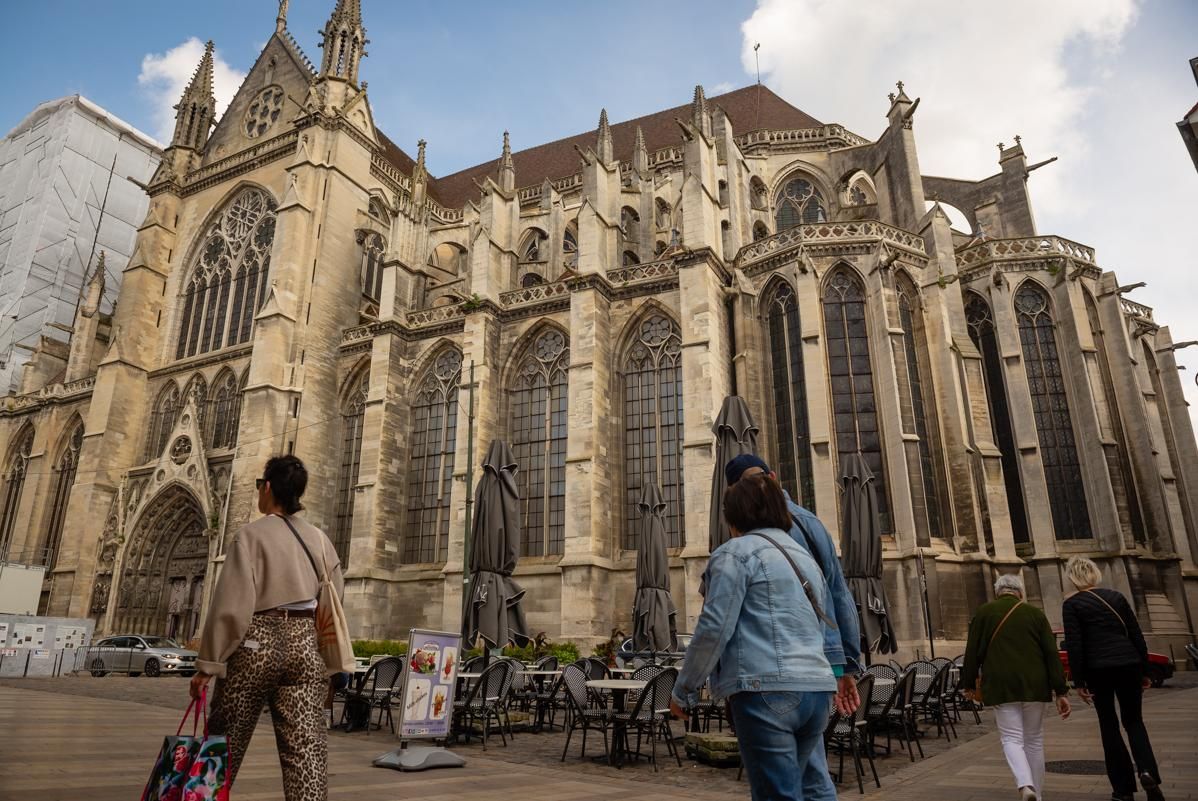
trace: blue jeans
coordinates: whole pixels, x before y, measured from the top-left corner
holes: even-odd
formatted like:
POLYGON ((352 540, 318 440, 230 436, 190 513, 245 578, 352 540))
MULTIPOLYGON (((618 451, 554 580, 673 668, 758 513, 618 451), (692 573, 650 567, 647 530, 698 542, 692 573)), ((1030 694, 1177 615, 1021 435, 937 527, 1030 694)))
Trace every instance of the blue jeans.
POLYGON ((749 781, 752 801, 823 801, 836 798, 836 792, 828 773, 822 739, 828 720, 832 694, 828 692, 741 692, 732 696, 731 705, 741 757, 749 781))

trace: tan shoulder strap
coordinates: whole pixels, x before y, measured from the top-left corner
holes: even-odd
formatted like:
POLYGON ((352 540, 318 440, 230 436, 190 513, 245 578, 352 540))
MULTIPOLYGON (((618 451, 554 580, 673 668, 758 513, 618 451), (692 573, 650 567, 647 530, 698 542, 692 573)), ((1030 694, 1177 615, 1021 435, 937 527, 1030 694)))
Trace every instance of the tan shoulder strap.
POLYGON ((1118 618, 1125 631, 1125 636, 1128 636, 1128 629, 1126 623, 1120 614, 1104 599, 1097 593, 1091 589, 1083 590, 1096 598, 1105 606, 1118 618))
POLYGON ((1021 599, 1007 612, 993 632, 987 644, 986 653, 979 661, 979 664, 983 663, 988 654, 994 640, 1007 621, 1018 607, 1025 602, 1021 599))

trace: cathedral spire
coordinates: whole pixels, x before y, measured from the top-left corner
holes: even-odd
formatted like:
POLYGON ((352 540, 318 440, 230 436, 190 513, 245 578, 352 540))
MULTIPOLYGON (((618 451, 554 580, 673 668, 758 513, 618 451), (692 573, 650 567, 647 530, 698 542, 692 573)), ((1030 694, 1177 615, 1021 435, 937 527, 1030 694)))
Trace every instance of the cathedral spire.
POLYGON ((106 267, 105 263, 106 255, 105 251, 101 250, 95 267, 84 288, 83 298, 80 307, 80 313, 85 317, 91 318, 99 309, 104 292, 106 276, 106 267))
POLYGON ((276 20, 276 32, 281 34, 286 30, 286 26, 289 3, 289 0, 279 0, 278 8, 278 12, 276 20))
POLYGON ((209 40, 206 44, 203 56, 191 80, 185 89, 179 102, 175 107, 176 112, 176 124, 171 143, 172 147, 183 147, 199 150, 205 145, 210 129, 214 123, 215 110, 213 59, 214 42, 209 40))
POLYGON ((634 169, 643 176, 648 173, 648 156, 647 149, 642 129, 639 125, 636 127, 632 164, 634 169))
POLYGON ((366 53, 364 48, 368 41, 365 36, 366 31, 362 24, 360 0, 337 0, 336 5, 324 29, 320 31, 322 38, 320 46, 324 50, 320 73, 322 77, 339 79, 355 85, 358 81, 358 72, 361 59, 366 53))
POLYGON ((711 134, 711 124, 704 90, 702 85, 696 85, 692 103, 692 123, 696 129, 700 131, 709 138, 711 134))
POLYGON ((501 189, 506 192, 510 192, 514 191, 515 185, 515 172, 510 143, 509 132, 505 130, 503 136, 503 146, 498 173, 498 183, 501 189))
POLYGON ((596 154, 602 164, 608 164, 613 160, 614 146, 613 148, 612 134, 605 107, 601 112, 598 125, 596 154))

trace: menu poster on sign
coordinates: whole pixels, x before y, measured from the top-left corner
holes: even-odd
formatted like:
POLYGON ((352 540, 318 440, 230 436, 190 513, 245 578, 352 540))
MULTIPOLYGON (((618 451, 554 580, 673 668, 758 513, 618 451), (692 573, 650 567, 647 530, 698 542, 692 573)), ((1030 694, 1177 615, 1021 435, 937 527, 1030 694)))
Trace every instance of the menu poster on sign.
POLYGON ((399 735, 402 740, 417 738, 442 739, 449 735, 461 644, 461 634, 413 629, 410 634, 409 645, 405 661, 405 684, 404 701, 399 728, 399 735))

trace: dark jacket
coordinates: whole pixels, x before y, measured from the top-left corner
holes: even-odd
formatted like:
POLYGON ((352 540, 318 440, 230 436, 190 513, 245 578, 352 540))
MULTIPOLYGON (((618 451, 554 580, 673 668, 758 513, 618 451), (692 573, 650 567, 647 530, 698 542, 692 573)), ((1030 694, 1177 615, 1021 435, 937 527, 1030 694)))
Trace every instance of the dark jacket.
POLYGON ((1096 588, 1091 591, 1079 591, 1065 600, 1063 607, 1064 631, 1072 681, 1076 687, 1085 687, 1088 673, 1095 670, 1140 665, 1146 672, 1148 664, 1148 650, 1135 614, 1125 597, 1117 591, 1104 588, 1096 588))
POLYGON ((1049 621, 1041 610, 1025 602, 1013 612, 991 643, 991 638, 999 624, 1019 599, 1011 595, 1003 595, 979 608, 970 625, 965 659, 960 676, 960 687, 973 688, 980 669, 984 704, 991 705, 1013 702, 1032 702, 1051 701, 1053 691, 1062 696, 1068 693, 1068 688, 1049 621))

